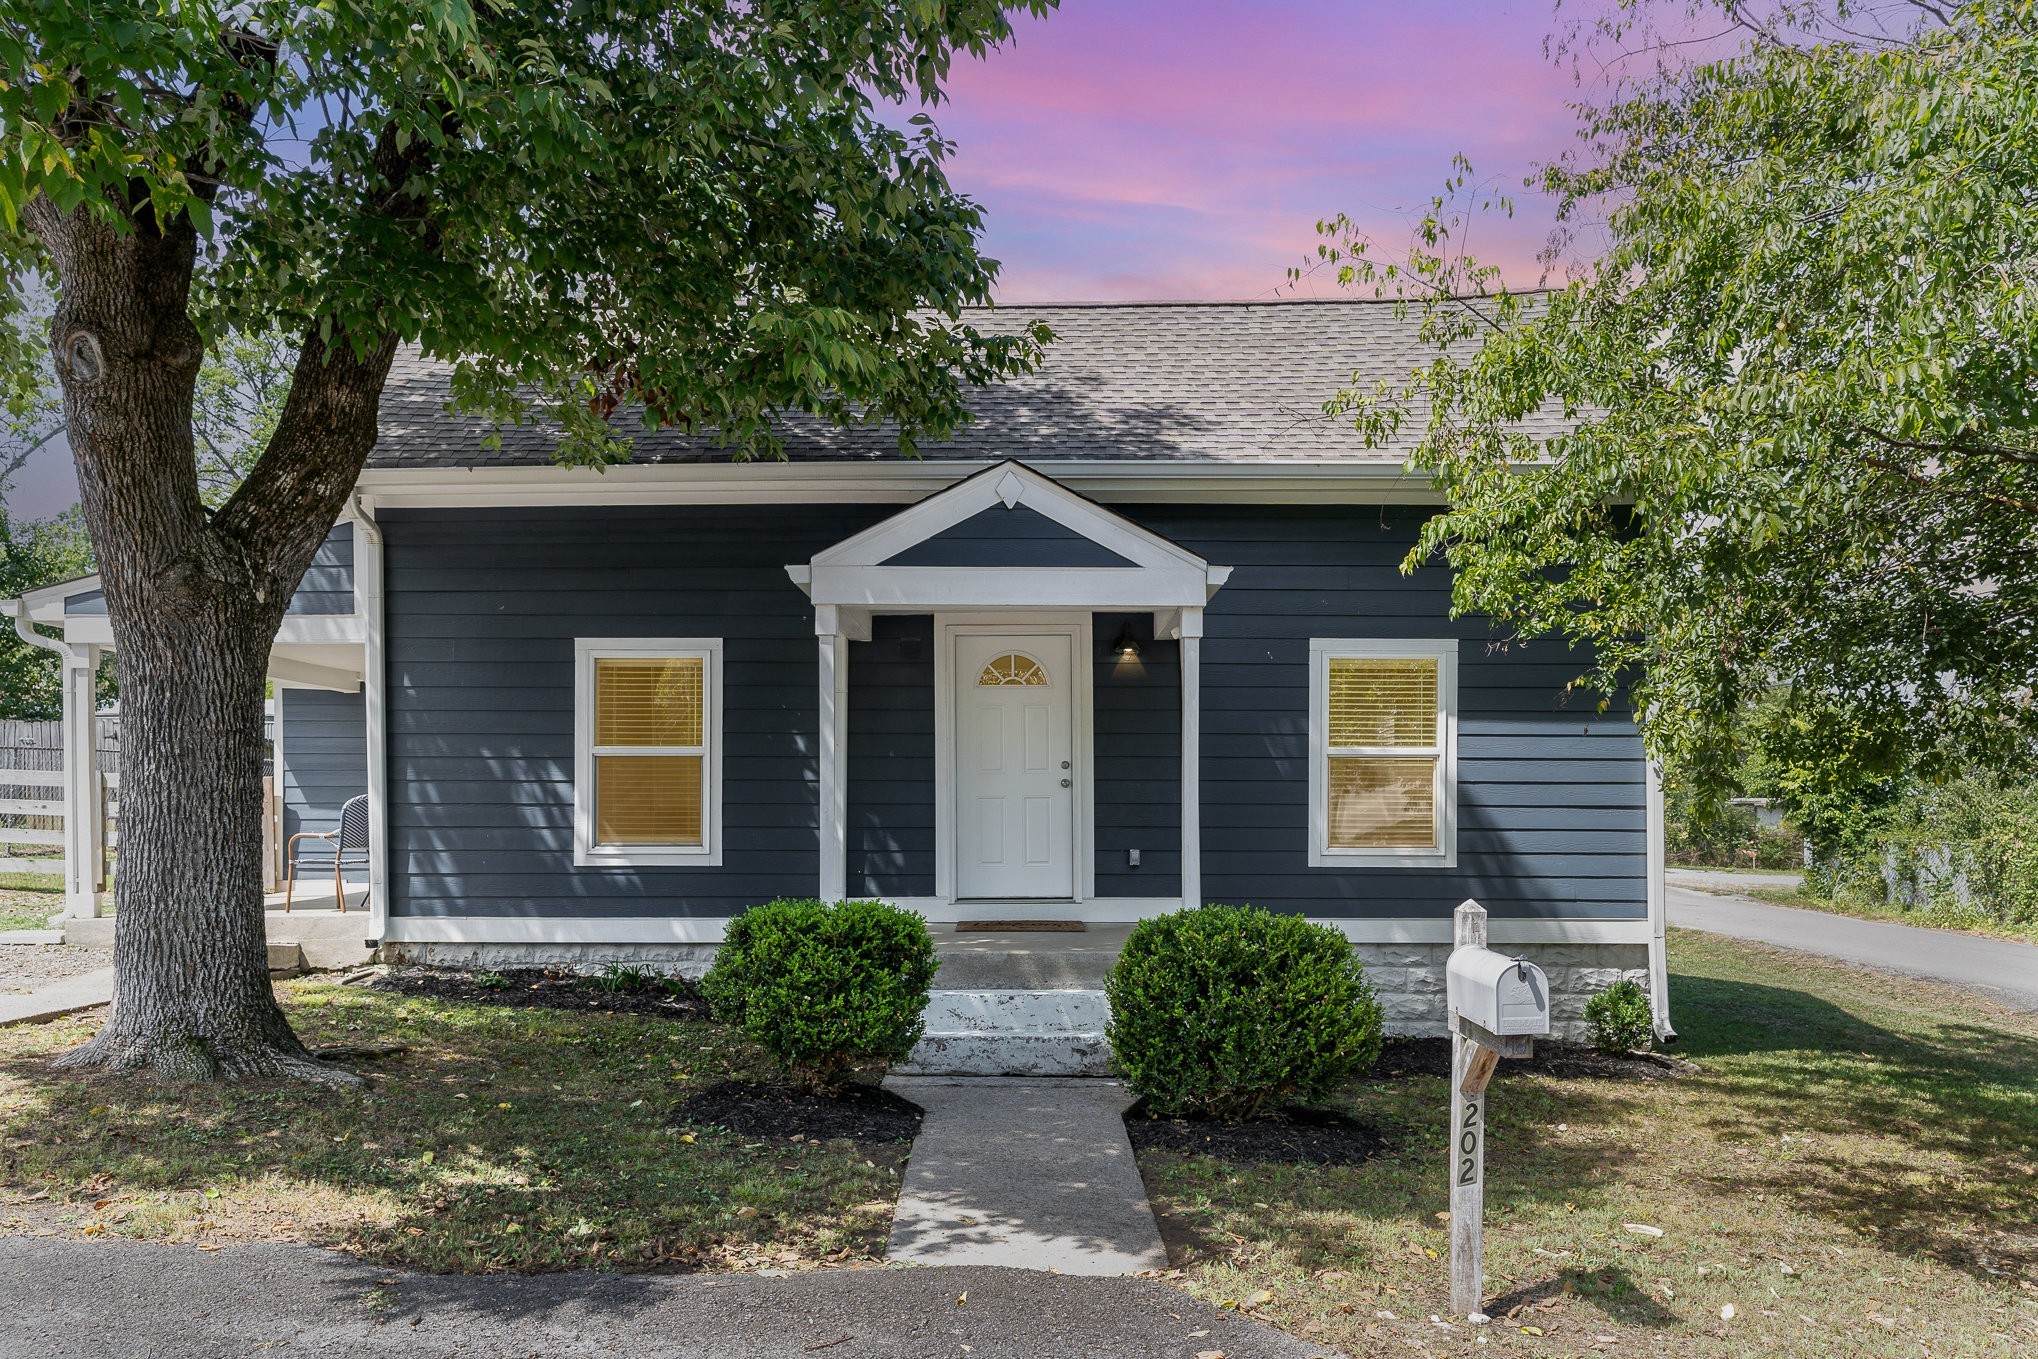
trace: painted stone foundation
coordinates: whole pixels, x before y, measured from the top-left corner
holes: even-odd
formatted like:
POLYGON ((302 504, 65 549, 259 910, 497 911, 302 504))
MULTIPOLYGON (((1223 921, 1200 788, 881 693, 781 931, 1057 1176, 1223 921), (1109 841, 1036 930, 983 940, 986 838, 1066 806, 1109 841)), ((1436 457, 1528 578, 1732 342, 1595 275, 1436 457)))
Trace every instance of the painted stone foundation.
POLYGON ((501 970, 517 968, 561 968, 592 975, 611 965, 634 966, 666 975, 698 980, 713 962, 717 944, 566 944, 535 944, 513 943, 483 944, 405 941, 385 943, 375 955, 378 962, 472 970, 501 970))
MULTIPOLYGON (((1591 996, 1620 980, 1632 980, 1649 989, 1648 947, 1644 944, 1566 944, 1497 944, 1496 951, 1525 958, 1543 969, 1551 988, 1552 1038, 1584 1042, 1583 1008, 1591 996)), ((1447 944, 1359 944, 1352 945, 1380 999, 1387 1034, 1401 1036, 1435 1036, 1447 1033, 1445 963, 1452 947, 1447 944)))
MULTIPOLYGON (((466 944, 402 942, 383 945, 380 961, 479 970, 524 967, 559 967, 592 974, 611 964, 625 964, 698 980, 712 964, 717 945, 708 944, 466 944)), ((1387 1034, 1401 1036, 1436 1036, 1446 1033, 1447 1007, 1444 967, 1451 947, 1446 944, 1356 944, 1352 945, 1382 1004, 1387 1034)), ((1646 944, 1522 944, 1497 946, 1499 952, 1525 957, 1542 968, 1550 983, 1553 1038, 1584 1041, 1583 1008, 1590 996, 1624 978, 1649 988, 1648 950, 1646 944)), ((982 1018, 966 1023, 930 1025, 930 1035, 939 1032, 958 1052, 984 1045, 994 1033, 1026 1031, 1035 1025, 982 1018)), ((1103 1027, 1101 1022, 1073 1026, 1053 1025, 1091 1035, 1103 1027)))

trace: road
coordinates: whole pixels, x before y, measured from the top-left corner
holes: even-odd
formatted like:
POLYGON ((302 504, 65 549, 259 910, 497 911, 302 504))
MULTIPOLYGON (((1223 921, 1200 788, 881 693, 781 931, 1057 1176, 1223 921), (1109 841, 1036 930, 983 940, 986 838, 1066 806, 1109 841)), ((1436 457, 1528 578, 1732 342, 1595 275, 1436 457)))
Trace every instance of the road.
POLYGON ((1200 1351, 1220 1351, 1229 1359, 1305 1359, 1333 1354, 1147 1279, 1076 1277, 1002 1268, 903 1268, 813 1271, 775 1279, 752 1275, 669 1276, 583 1273, 540 1276, 425 1276, 380 1268, 311 1247, 248 1245, 200 1252, 191 1246, 0 1237, 0 1354, 9 1359, 519 1359, 796 1359, 810 1353, 829 1359, 1183 1359, 1200 1351))
MULTIPOLYGON (((1681 885, 1673 873, 1667 899, 1669 924, 1806 952, 1865 967, 1945 983, 1979 993, 2015 1009, 2038 1014, 2038 946, 1976 936, 1772 905, 1733 895, 1721 895, 1681 885)), ((1719 879, 1721 887, 1733 880, 1719 879)))

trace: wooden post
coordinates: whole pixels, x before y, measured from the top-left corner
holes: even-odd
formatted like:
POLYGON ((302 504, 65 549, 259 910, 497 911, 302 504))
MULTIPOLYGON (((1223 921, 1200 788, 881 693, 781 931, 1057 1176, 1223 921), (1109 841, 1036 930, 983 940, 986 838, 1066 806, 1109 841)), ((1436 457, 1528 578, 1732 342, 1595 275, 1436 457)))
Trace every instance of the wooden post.
MULTIPOLYGON (((1482 1321, 1482 1240, 1486 1086, 1499 1055, 1466 1035, 1454 1010, 1450 1015, 1453 1051, 1449 1158, 1450 1170, 1450 1251, 1451 1313, 1482 1321)), ((1487 911, 1469 899, 1454 912, 1454 947, 1487 946, 1487 911)))

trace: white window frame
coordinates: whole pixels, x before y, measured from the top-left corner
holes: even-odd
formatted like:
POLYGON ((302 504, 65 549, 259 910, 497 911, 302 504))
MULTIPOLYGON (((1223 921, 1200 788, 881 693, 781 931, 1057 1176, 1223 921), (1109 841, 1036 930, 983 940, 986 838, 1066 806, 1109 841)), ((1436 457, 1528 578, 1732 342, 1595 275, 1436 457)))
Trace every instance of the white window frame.
MULTIPOLYGON (((1457 765, 1458 713, 1457 669, 1458 639, 1313 639, 1310 645, 1309 779, 1310 867, 1331 868, 1397 867, 1456 868, 1457 862, 1458 794, 1457 765), (1437 811, 1437 843, 1430 847, 1333 849, 1328 840, 1328 677, 1330 660, 1347 658, 1438 661, 1438 729, 1435 804, 1437 811)), ((1413 756, 1431 753, 1426 749, 1364 747, 1338 753, 1362 756, 1413 756)))
MULTIPOLYGON (((575 642, 574 739, 574 863, 583 867, 714 867, 722 864, 723 742, 723 640, 719 638, 579 638, 575 642), (599 845, 595 837, 595 661, 610 658, 701 659, 704 664, 703 742, 705 746, 703 844, 697 847, 662 845, 599 845)), ((632 754, 659 754, 658 748, 632 747, 632 754)))

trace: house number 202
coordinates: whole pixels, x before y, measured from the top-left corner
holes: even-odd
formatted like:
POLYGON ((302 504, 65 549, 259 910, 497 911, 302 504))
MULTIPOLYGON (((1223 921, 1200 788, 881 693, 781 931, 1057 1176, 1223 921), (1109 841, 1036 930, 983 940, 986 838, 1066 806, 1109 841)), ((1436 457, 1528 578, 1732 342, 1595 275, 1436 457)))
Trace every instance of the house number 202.
POLYGON ((1481 1169, 1480 1142, 1483 1132, 1482 1099, 1467 1100, 1457 1136, 1458 1170, 1457 1185, 1473 1185, 1479 1182, 1481 1169))

